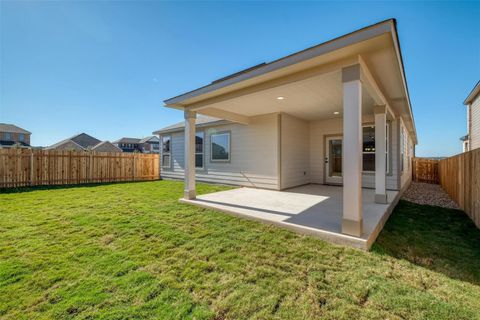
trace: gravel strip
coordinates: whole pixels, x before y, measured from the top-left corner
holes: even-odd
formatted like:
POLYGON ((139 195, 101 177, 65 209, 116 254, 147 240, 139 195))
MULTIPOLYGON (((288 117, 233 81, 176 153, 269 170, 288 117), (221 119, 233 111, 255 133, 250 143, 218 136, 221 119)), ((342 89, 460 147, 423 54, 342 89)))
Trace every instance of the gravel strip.
POLYGON ((452 209, 459 209, 458 205, 452 200, 446 192, 442 189, 440 185, 434 184, 415 182, 412 181, 409 187, 405 192, 402 197, 402 199, 415 203, 420 204, 436 206, 452 209))

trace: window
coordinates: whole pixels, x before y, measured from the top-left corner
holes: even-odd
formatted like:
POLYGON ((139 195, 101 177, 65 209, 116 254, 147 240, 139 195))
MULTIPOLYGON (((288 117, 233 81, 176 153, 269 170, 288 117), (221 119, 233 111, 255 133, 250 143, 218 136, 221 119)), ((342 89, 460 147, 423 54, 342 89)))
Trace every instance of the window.
POLYGON ((198 132, 196 133, 195 142, 195 167, 198 168, 203 168, 204 164, 204 132, 198 132))
MULTIPOLYGON (((363 130, 363 139, 362 154, 363 152, 362 162, 363 172, 375 172, 375 126, 373 125, 363 126, 362 132, 363 130)), ((386 171, 389 172, 389 147, 388 143, 389 139, 389 127, 387 123, 386 128, 386 171)))
POLYGON ((230 161, 230 132, 223 132, 225 133, 211 134, 211 161, 230 161))
POLYGON ((25 139, 25 137, 23 133, 19 133, 18 138, 19 136, 19 141, 22 141, 22 143, 25 139))
POLYGON ((162 167, 170 167, 171 165, 171 137, 169 136, 163 136, 162 139, 162 167))
POLYGON ((4 137, 5 135, 5 140, 7 141, 11 141, 12 139, 11 133, 5 133, 4 137))
POLYGON ((400 143, 401 159, 400 158, 401 164, 401 170, 403 173, 404 169, 404 135, 403 126, 401 126, 400 129, 400 143))

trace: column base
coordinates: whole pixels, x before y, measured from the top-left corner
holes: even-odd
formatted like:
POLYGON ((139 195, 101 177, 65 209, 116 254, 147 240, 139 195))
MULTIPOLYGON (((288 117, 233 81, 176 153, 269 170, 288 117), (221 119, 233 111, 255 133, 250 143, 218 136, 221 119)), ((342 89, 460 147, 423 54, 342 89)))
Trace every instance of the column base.
POLYGON ((388 203, 387 198, 387 194, 375 194, 375 203, 382 204, 386 204, 388 203))
POLYGON ((194 190, 184 190, 184 199, 189 200, 194 200, 196 197, 196 191, 194 190))
POLYGON ((349 235, 351 235, 357 237, 361 237, 363 229, 362 228, 363 224, 363 220, 358 221, 342 218, 342 233, 349 235))

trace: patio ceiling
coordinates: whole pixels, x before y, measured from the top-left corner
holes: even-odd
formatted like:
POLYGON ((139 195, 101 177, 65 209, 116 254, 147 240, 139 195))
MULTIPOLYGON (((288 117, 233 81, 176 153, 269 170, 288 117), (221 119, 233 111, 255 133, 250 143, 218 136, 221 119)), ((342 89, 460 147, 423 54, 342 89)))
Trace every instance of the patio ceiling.
MULTIPOLYGON (((342 100, 342 93, 341 70, 336 71, 311 77, 304 80, 297 81, 252 93, 243 95, 223 101, 210 104, 205 108, 199 110, 198 113, 205 113, 213 115, 210 110, 221 110, 243 115, 248 117, 257 115, 281 112, 287 113, 306 120, 314 120, 341 117, 343 109, 342 100), (339 114, 334 114, 334 112, 339 112, 339 114)), ((363 90, 363 114, 372 114, 373 110, 374 101, 365 88, 363 90)))

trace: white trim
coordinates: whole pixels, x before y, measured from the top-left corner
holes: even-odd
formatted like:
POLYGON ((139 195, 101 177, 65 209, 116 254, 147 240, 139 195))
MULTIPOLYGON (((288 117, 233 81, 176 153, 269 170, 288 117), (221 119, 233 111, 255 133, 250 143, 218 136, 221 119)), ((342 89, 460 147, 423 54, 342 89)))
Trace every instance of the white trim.
MULTIPOLYGON (((387 175, 390 171, 390 154, 389 150, 390 148, 389 131, 390 127, 388 121, 386 124, 386 173, 387 175)), ((371 127, 375 128, 375 124, 366 124, 362 125, 362 173, 373 173, 376 171, 374 170, 363 170, 363 154, 375 154, 375 150, 372 152, 364 152, 363 149, 363 128, 367 127, 371 127)))
POLYGON ((171 168, 172 160, 172 136, 170 135, 162 135, 161 145, 160 149, 161 153, 161 164, 162 168, 171 168), (163 146, 165 137, 166 138, 168 138, 170 142, 169 149, 169 151, 165 153, 163 146), (169 157, 169 161, 168 165, 165 165, 163 159, 164 161, 163 157, 165 156, 168 155, 169 157))
POLYGON ((210 136, 210 161, 213 162, 230 162, 231 156, 231 132, 229 131, 222 131, 224 132, 212 133, 210 136), (220 136, 223 135, 227 135, 228 137, 228 159, 213 159, 213 149, 212 147, 213 139, 211 139, 215 136, 220 136))

